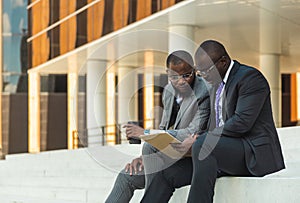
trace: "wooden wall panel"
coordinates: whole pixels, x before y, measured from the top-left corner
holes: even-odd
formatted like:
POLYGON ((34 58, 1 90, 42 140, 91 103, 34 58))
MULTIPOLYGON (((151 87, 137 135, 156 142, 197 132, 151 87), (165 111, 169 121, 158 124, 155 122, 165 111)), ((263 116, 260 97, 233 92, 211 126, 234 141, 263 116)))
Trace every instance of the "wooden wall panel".
POLYGON ((137 1, 137 19, 136 19, 137 21, 142 19, 150 15, 151 15, 152 7, 152 0, 139 0, 141 1, 137 1))
MULTIPOLYGON (((41 3, 38 3, 32 7, 32 19, 32 35, 34 35, 38 33, 40 29, 41 25, 40 27, 41 22, 40 19, 41 19, 41 15, 40 11, 41 7, 41 3)), ((36 39, 32 41, 32 65, 35 66, 38 64, 39 64, 39 56, 40 44, 37 38, 36 39)))
POLYGON ((165 9, 175 4, 176 3, 175 0, 162 0, 162 9, 165 9))
POLYGON ((41 27, 41 13, 40 11, 41 7, 41 3, 38 3, 31 8, 32 10, 32 19, 31 17, 32 21, 32 35, 34 35, 38 33, 40 31, 41 27))
MULTIPOLYGON (((153 13, 167 8, 183 0, 102 0, 87 9, 86 25, 78 25, 81 26, 86 26, 86 41, 80 45, 98 39, 104 35, 124 27, 130 23, 137 21, 149 16, 153 13)), ((57 30, 57 46, 56 54, 53 54, 50 58, 50 41, 48 38, 48 33, 43 33, 37 37, 34 36, 49 26, 50 8, 50 0, 35 0, 37 1, 31 8, 31 14, 30 19, 32 19, 31 24, 32 36, 35 37, 31 42, 32 52, 32 68, 48 60, 68 52, 76 48, 77 24, 76 16, 73 17, 61 23, 58 28, 52 28, 57 30)), ((63 20, 71 14, 76 11, 76 0, 55 0, 59 5, 59 19, 63 20)), ((94 2, 96 0, 86 0, 87 4, 94 2)), ((47 31, 52 34, 55 32, 47 31)))
MULTIPOLYGON (((76 16, 73 16, 60 24, 60 54, 63 54, 75 48, 76 40, 76 25, 77 27, 76 20, 76 16)), ((70 0, 66 1, 60 1, 60 20, 61 20, 65 18, 69 15, 76 11, 76 0, 70 0)))
MULTIPOLYGON (((32 8, 32 31, 33 35, 38 33, 49 26, 49 0, 43 0, 35 4, 32 8)), ((47 33, 43 33, 32 41, 32 65, 35 66, 47 61, 49 57, 50 50, 50 42, 47 33)))
MULTIPOLYGON (((62 54, 66 53, 68 49, 67 46, 68 28, 68 23, 69 22, 65 21, 60 24, 59 40, 60 42, 60 54, 62 54)), ((68 1, 60 1, 60 8, 59 19, 61 20, 67 16, 68 14, 68 1)))
MULTIPOLYGON (((103 26, 104 12, 105 2, 106 1, 102 0, 101 1, 92 6, 87 9, 87 36, 88 42, 92 41, 101 37, 103 32, 103 26)), ((88 3, 90 3, 94 1, 95 0, 88 0, 88 3)))
POLYGON ((114 30, 117 30, 127 25, 128 20, 129 8, 129 0, 116 0, 114 1, 113 12, 113 18, 114 30))
MULTIPOLYGON (((49 57, 50 51, 50 41, 47 35, 47 32, 41 35, 41 63, 43 63, 47 61, 49 57)), ((42 3, 42 30, 46 29, 49 25, 50 15, 50 4, 49 0, 43 0, 42 3)))
MULTIPOLYGON (((76 16, 72 16, 68 21, 69 23, 68 32, 68 51, 75 49, 76 43, 76 35, 77 25, 76 16)), ((75 12, 76 10, 76 0, 69 0, 69 14, 71 14, 75 12)))

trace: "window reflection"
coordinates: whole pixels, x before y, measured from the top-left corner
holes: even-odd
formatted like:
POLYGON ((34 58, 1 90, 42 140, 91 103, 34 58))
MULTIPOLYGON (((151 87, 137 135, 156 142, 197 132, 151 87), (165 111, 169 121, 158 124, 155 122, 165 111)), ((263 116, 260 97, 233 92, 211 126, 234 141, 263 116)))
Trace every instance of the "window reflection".
MULTIPOLYGON (((20 80, 20 76, 26 75, 27 67, 27 60, 25 59, 27 55, 27 47, 25 42, 24 44, 24 39, 26 42, 27 34, 27 0, 22 0, 18 1, 2 1, 3 9, 3 29, 2 33, 3 45, 2 49, 3 51, 3 71, 2 75, 3 79, 3 92, 11 92, 13 93, 17 91, 17 87, 23 90, 28 87, 18 87, 18 83, 20 80)), ((23 82, 24 77, 22 77, 23 82)))

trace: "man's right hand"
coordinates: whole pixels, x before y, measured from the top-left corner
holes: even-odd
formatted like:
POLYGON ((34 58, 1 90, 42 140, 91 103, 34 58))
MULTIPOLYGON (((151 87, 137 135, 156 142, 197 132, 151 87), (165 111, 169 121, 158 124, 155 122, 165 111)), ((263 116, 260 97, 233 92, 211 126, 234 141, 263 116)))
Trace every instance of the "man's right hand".
POLYGON ((125 128, 126 128, 126 135, 127 139, 130 138, 138 138, 139 136, 144 134, 144 129, 141 127, 137 125, 131 124, 126 124, 122 127, 125 128))
POLYGON ((125 172, 128 173, 129 171, 129 175, 133 175, 133 171, 135 175, 136 173, 137 175, 137 173, 142 171, 144 169, 143 162, 141 157, 139 157, 134 159, 133 159, 131 163, 128 163, 125 167, 125 172))

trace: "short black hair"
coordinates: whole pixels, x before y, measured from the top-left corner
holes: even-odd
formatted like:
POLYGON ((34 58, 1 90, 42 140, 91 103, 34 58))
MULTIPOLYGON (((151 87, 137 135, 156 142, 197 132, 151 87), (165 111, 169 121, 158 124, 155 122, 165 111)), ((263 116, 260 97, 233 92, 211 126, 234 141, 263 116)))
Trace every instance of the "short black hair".
POLYGON ((201 55, 205 53, 206 54, 210 57, 213 61, 222 56, 226 56, 229 57, 229 56, 224 46, 224 45, 217 41, 213 40, 207 40, 202 43, 201 44, 197 50, 195 54, 195 58, 196 58, 201 55))
POLYGON ((166 62, 166 66, 169 67, 170 63, 177 65, 183 62, 187 63, 192 69, 194 66, 194 61, 191 55, 191 54, 186 51, 182 50, 177 50, 179 51, 175 51, 168 55, 166 62))

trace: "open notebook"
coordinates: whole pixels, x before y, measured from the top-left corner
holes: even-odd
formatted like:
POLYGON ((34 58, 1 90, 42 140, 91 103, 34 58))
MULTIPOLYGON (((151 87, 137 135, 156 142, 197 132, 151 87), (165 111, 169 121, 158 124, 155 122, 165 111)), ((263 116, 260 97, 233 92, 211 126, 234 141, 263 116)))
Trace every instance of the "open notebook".
POLYGON ((181 141, 174 137, 170 134, 166 132, 162 132, 164 133, 151 134, 147 135, 141 135, 140 138, 147 142, 160 151, 170 157, 174 159, 176 159, 180 158, 185 155, 184 154, 177 151, 169 144, 172 143, 181 143, 181 141))

